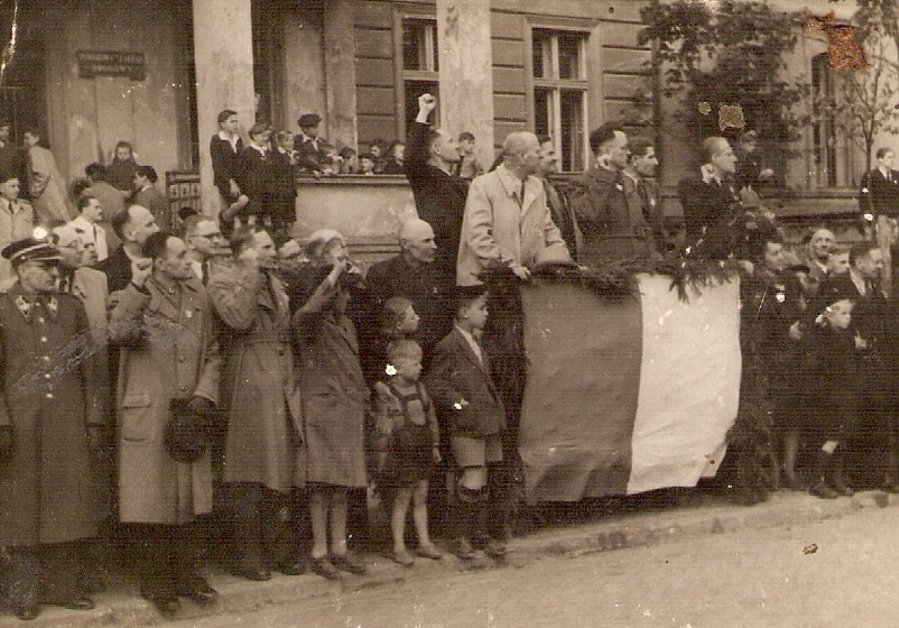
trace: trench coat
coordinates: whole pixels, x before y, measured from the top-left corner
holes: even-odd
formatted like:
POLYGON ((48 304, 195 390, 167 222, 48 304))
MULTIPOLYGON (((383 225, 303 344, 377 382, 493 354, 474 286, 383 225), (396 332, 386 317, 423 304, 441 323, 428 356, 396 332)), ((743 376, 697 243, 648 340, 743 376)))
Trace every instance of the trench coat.
POLYGON ((178 463, 170 457, 164 443, 165 430, 170 417, 169 406, 173 398, 187 399, 197 395, 218 403, 219 394, 220 358, 212 324, 212 309, 203 286, 198 281, 188 280, 168 290, 152 278, 146 284, 147 295, 131 284, 122 291, 110 318, 111 340, 124 344, 121 356, 117 394, 120 517, 122 521, 173 525, 188 523, 197 515, 212 512, 211 456, 208 449, 195 463, 178 463), (141 340, 134 339, 141 330, 146 336, 141 340))
POLYGON ((306 313, 299 311, 294 319, 297 328, 299 373, 303 405, 304 443, 299 452, 297 472, 297 485, 303 487, 307 482, 352 488, 364 488, 367 484, 364 447, 365 413, 369 397, 369 392, 361 369, 355 327, 348 317, 331 312, 306 313))
POLYGON ((301 432, 300 390, 296 386, 291 342, 288 298, 280 280, 266 273, 250 271, 234 263, 217 267, 208 284, 208 290, 223 329, 220 338, 225 337, 222 399, 228 413, 228 426, 225 447, 224 482, 261 484, 275 491, 286 492, 292 488, 297 446, 301 432))
POLYGON ((11 462, 0 470, 0 544, 7 546, 32 546, 45 543, 62 543, 95 536, 97 523, 106 513, 101 507, 92 473, 93 462, 89 453, 87 426, 102 426, 105 420, 103 404, 107 394, 102 385, 102 373, 91 351, 93 344, 86 314, 78 299, 69 295, 47 295, 45 304, 31 301, 16 283, 7 294, 0 295, 0 425, 12 425, 16 447, 11 462))
POLYGON ((51 151, 39 146, 34 146, 28 150, 29 170, 29 190, 37 219, 42 223, 48 223, 54 220, 62 220, 67 222, 73 218, 75 213, 71 203, 68 199, 67 185, 58 168, 54 157, 51 151))

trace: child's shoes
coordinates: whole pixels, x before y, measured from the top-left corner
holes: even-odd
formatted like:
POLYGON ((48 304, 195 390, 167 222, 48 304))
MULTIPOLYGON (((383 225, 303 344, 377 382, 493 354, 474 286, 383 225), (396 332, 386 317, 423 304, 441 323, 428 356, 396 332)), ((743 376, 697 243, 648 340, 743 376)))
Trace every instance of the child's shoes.
POLYGON ((443 558, 443 554, 432 544, 425 545, 420 545, 416 548, 415 553, 417 556, 434 560, 439 560, 443 558))
POLYGON ((405 567, 411 567, 415 562, 413 558, 408 551, 404 547, 404 549, 394 551, 392 557, 393 561, 405 567))

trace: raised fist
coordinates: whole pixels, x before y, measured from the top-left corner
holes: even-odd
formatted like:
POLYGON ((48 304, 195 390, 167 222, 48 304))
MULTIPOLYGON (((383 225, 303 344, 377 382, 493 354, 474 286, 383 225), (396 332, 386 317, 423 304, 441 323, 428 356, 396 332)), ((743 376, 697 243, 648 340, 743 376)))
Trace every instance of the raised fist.
POLYGON ((435 97, 429 93, 425 93, 418 98, 419 110, 425 112, 429 113, 434 110, 437 104, 437 101, 435 97))

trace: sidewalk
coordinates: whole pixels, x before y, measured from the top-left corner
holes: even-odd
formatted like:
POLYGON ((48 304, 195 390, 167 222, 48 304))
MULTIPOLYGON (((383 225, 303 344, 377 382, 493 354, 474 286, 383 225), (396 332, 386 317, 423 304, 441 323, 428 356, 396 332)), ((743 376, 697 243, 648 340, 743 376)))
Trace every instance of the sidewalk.
MULTIPOLYGON (((584 523, 554 526, 510 541, 508 557, 502 562, 488 561, 474 565, 464 564, 448 554, 442 561, 418 560, 413 568, 402 568, 384 555, 368 554, 364 556, 369 567, 369 574, 363 577, 346 575, 341 582, 331 582, 313 574, 290 577, 277 574, 269 582, 257 583, 234 577, 212 566, 209 581, 221 593, 218 606, 203 609, 183 599, 179 621, 224 614, 237 614, 271 605, 337 597, 348 592, 440 577, 468 570, 522 565, 549 556, 574 556, 646 545, 682 538, 724 533, 744 529, 795 525, 844 516, 864 508, 882 508, 899 504, 899 497, 878 491, 866 491, 849 498, 821 500, 804 493, 782 491, 773 494, 767 502, 747 507, 727 503, 716 497, 694 496, 688 506, 652 507, 640 512, 619 512, 584 523)), ((84 612, 71 611, 54 607, 43 607, 41 614, 30 626, 127 626, 163 624, 164 620, 147 601, 140 598, 132 581, 109 583, 110 591, 95 596, 96 609, 84 612)), ((0 626, 27 625, 10 615, 0 616, 0 626)))

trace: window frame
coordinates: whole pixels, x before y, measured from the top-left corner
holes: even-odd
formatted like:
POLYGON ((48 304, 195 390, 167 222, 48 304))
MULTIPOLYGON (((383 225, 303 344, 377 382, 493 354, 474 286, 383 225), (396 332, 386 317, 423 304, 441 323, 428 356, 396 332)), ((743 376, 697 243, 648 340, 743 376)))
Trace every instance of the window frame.
POLYGON ((524 64, 527 111, 527 121, 530 129, 536 129, 535 90, 543 88, 552 90, 553 108, 557 112, 550 133, 558 155, 562 156, 560 107, 562 90, 583 90, 584 135, 581 149, 585 169, 589 169, 593 162, 593 156, 589 144, 589 132, 605 121, 605 113, 603 109, 602 68, 601 60, 602 46, 599 20, 534 17, 527 17, 525 21, 524 34, 525 59, 524 64), (573 33, 582 37, 579 53, 582 79, 558 79, 558 38, 553 38, 553 79, 534 77, 533 57, 535 31, 551 31, 556 34, 573 33))
MULTIPOLYGON (((408 20, 430 21, 435 24, 433 40, 434 51, 439 55, 437 40, 438 35, 436 9, 431 9, 409 5, 396 5, 393 16, 394 52, 394 81, 396 132, 397 138, 407 138, 407 124, 412 121, 406 120, 406 81, 435 82, 439 91, 440 82, 438 70, 405 70, 403 44, 404 22, 408 20)), ((434 115, 434 125, 439 124, 439 111, 435 110, 434 115)), ((429 60, 433 59, 433 55, 428 55, 429 60)))

